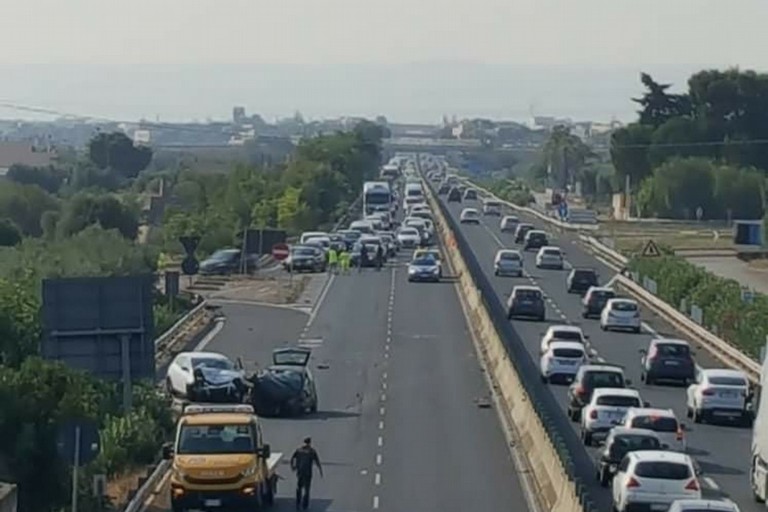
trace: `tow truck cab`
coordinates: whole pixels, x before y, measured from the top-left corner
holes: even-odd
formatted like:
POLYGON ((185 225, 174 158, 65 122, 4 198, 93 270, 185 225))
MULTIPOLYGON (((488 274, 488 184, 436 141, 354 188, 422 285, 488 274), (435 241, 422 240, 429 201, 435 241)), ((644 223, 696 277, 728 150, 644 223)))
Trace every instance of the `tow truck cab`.
POLYGON ((278 453, 272 454, 269 445, 264 443, 258 417, 250 405, 189 405, 184 410, 177 424, 175 441, 163 446, 163 457, 171 462, 170 488, 172 511, 179 512, 190 510, 220 510, 232 508, 258 510, 261 506, 273 504, 277 480, 275 469, 282 455, 278 453))

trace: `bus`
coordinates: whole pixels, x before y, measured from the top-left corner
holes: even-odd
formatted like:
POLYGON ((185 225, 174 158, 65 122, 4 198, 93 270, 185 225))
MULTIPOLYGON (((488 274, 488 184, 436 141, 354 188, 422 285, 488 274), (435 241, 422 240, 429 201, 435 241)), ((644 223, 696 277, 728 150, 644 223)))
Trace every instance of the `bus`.
POLYGON ((392 208, 393 197, 389 182, 384 181, 379 181, 375 182, 365 182, 363 192, 363 207, 365 216, 377 212, 390 212, 392 208))

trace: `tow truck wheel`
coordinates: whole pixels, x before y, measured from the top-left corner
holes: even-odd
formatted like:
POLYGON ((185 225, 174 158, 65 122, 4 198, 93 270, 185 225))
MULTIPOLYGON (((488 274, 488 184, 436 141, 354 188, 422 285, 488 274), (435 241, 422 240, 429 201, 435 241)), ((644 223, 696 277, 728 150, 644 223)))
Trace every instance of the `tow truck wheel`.
POLYGON ((270 506, 274 504, 274 498, 276 493, 277 481, 276 476, 271 476, 265 486, 263 493, 263 504, 266 506, 270 506))

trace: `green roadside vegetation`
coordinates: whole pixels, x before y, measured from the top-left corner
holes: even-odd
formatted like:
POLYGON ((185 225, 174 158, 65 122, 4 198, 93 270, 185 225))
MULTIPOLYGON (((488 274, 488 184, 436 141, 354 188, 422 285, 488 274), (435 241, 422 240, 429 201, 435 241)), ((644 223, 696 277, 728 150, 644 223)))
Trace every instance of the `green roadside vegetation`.
MULTIPOLYGON (((86 154, 58 162, 56 167, 41 169, 15 166, 0 183, 0 399, 0 479, 19 484, 19 507, 28 512, 63 511, 70 501, 70 467, 57 453, 57 425, 70 419, 92 419, 100 426, 102 450, 97 459, 81 471, 80 512, 113 510, 115 504, 99 502, 91 496, 91 475, 104 473, 112 480, 157 461, 159 441, 168 438, 174 426, 167 400, 152 382, 135 386, 132 411, 123 412, 117 386, 39 357, 41 280, 47 277, 122 275, 155 272, 160 251, 178 252, 178 235, 201 234, 203 254, 234 243, 243 227, 284 228, 291 232, 330 224, 359 194, 363 181, 377 175, 383 131, 377 124, 362 122, 353 131, 316 137, 301 142, 286 163, 267 166, 238 165, 229 172, 211 173, 176 168, 143 172, 153 156, 148 148, 136 147, 122 134, 100 134, 93 139, 86 154), (162 178, 166 178, 171 188, 171 201, 162 223, 144 245, 135 241, 142 218, 138 195, 162 178)), ((169 327, 189 304, 185 301, 176 301, 177 312, 171 313, 164 298, 158 294, 155 301, 156 335, 169 327)))
POLYGON ((529 187, 525 181, 517 179, 495 179, 493 180, 476 180, 479 185, 488 190, 501 199, 522 207, 528 207, 530 203, 534 202, 534 198, 529 187))

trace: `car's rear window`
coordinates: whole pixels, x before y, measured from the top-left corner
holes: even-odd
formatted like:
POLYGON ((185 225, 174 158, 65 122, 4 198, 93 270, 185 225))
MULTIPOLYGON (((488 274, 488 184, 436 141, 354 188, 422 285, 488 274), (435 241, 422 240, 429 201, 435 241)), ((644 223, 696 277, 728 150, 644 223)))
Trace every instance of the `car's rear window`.
POLYGON ((596 277, 595 273, 591 271, 575 271, 574 274, 574 279, 583 280, 590 280, 595 281, 596 277))
POLYGON ((688 345, 676 344, 659 344, 656 346, 658 354, 662 356, 673 357, 685 357, 691 354, 688 345))
POLYGON ((544 255, 551 256, 560 256, 561 254, 559 250, 555 249, 545 249, 543 252, 544 255))
POLYGON ((665 461, 647 461, 638 463, 635 468, 635 473, 638 477, 669 480, 685 480, 692 477, 690 468, 687 464, 665 461))
POLYGON ((708 380, 711 384, 715 385, 734 386, 747 386, 747 382, 743 379, 738 377, 727 377, 721 376, 719 377, 709 377, 708 380))
POLYGON ((576 331, 565 330, 561 331, 555 330, 553 333, 553 339, 572 341, 582 341, 582 334, 576 331))
POLYGON ((519 261, 521 258, 519 254, 510 252, 506 252, 508 253, 500 253, 500 254, 499 258, 503 260, 510 260, 519 261))
POLYGON ((537 290, 518 290, 515 295, 516 298, 523 299, 536 300, 541 298, 541 293, 537 290))
POLYGON ((615 293, 610 291, 595 291, 590 295, 590 299, 593 300, 607 300, 615 297, 615 293))
POLYGON ((573 348, 554 348, 553 351, 553 356, 559 358, 570 358, 579 359, 584 356, 584 352, 581 350, 573 348))
POLYGON ((589 371, 585 377, 586 383, 594 387, 624 387, 624 381, 623 374, 615 371, 589 371))
POLYGON ((612 309, 618 311, 626 312, 637 311, 637 304, 630 302, 617 302, 613 304, 612 309))
POLYGON ((661 445, 657 438, 644 435, 624 434, 626 435, 615 436, 613 444, 614 449, 625 452, 642 449, 647 450, 652 450, 659 449, 661 445))
POLYGON ((677 432, 678 428, 678 423, 675 418, 667 416, 660 416, 645 415, 634 417, 630 426, 634 428, 641 428, 651 430, 657 432, 669 432, 667 433, 677 432))
POLYGON ((532 240, 533 239, 546 239, 546 235, 542 233, 537 233, 533 232, 535 233, 529 233, 532 240))
POLYGON ((609 406, 622 407, 639 407, 642 405, 637 397, 627 396, 617 396, 605 395, 597 398, 597 405, 609 406))

